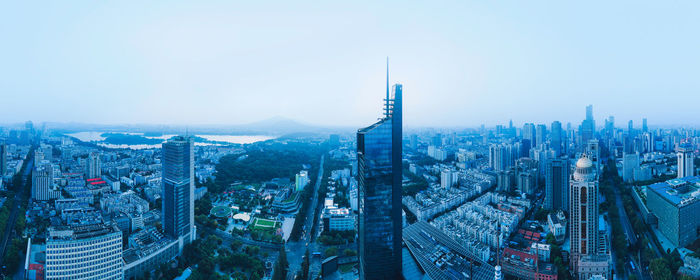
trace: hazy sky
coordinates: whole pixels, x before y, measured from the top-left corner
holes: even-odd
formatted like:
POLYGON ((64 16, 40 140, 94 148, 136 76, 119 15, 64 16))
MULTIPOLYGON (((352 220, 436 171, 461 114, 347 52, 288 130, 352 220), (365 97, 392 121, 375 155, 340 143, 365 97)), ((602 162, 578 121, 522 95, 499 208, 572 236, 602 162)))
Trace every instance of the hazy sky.
POLYGON ((355 126, 366 126, 380 116, 385 89, 385 56, 390 56, 391 81, 404 83, 404 123, 408 126, 460 126, 493 125, 514 119, 514 123, 564 121, 580 122, 585 116, 585 105, 592 104, 598 123, 612 113, 621 127, 633 118, 638 125, 645 116, 651 124, 700 124, 700 1, 454 1, 380 2, 340 1, 187 1, 5 1, 0 7, 0 123, 19 122, 26 120, 117 124, 132 123, 167 124, 236 124, 252 122, 278 115, 313 124, 355 126))

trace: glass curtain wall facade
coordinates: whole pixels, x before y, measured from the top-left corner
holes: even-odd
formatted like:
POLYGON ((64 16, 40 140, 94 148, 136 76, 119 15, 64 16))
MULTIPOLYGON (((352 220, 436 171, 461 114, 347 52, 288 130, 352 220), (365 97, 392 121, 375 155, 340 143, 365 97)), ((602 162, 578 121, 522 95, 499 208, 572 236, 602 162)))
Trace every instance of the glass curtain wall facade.
POLYGON ((401 249, 402 235, 402 206, 401 202, 402 190, 402 109, 402 85, 396 84, 393 88, 393 98, 387 98, 384 118, 371 126, 358 130, 357 137, 359 201, 359 221, 358 225, 359 245, 360 279, 401 279, 402 261, 401 249))

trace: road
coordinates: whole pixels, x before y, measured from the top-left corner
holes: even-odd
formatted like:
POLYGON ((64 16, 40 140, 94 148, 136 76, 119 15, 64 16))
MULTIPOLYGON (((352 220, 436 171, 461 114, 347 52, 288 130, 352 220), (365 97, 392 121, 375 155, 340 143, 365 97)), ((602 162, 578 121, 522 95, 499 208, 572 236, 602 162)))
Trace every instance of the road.
MULTIPOLYGON (((20 190, 16 193, 13 204, 4 233, 4 235, 0 241, 0 263, 3 263, 3 259, 7 245, 11 239, 15 223, 19 210, 19 206, 22 200, 22 190, 20 190)), ((22 186, 27 186, 27 179, 32 169, 33 165, 33 155, 28 156, 29 159, 24 167, 24 171, 22 175, 22 186)), ((7 200, 6 203, 10 203, 7 200)), ((1 266, 0 270, 2 270, 1 266)), ((24 258, 21 259, 24 260, 24 258)))
MULTIPOLYGON (((615 200, 619 214, 621 224, 625 235, 628 239, 630 244, 636 244, 638 239, 636 234, 632 226, 625 210, 624 205, 621 198, 620 192, 618 188, 614 188, 615 192, 615 200)), ((648 274, 643 274, 641 265, 633 256, 629 256, 629 258, 634 264, 637 269, 633 270, 637 275, 638 279, 650 279, 648 274)), ((627 261, 624 266, 626 271, 625 278, 632 273, 630 268, 627 261)))
POLYGON ((290 241, 286 243, 287 258, 289 262, 289 272, 286 279, 293 279, 296 274, 301 268, 301 264, 304 255, 308 247, 310 254, 319 249, 315 242, 312 242, 313 238, 313 232, 315 216, 318 214, 318 192, 323 178, 325 154, 321 156, 318 174, 314 187, 313 196, 310 207, 304 222, 304 230, 298 242, 290 241))

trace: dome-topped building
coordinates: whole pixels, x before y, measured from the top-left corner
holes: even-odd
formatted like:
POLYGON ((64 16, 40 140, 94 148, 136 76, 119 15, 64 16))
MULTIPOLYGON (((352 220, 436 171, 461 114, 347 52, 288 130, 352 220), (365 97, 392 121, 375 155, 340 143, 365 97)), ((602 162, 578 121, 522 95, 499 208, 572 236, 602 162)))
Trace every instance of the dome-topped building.
POLYGON ((596 171, 593 163, 589 157, 585 153, 576 161, 575 171, 573 175, 575 181, 588 181, 595 180, 596 176, 596 171))

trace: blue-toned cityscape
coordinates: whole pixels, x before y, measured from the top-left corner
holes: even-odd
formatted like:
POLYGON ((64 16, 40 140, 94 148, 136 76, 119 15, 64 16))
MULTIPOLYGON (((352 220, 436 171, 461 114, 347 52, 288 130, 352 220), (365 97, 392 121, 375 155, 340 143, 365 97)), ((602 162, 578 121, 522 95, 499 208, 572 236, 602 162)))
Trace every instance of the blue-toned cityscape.
POLYGON ((700 38, 700 2, 647 3, 636 1, 547 2, 459 1, 272 1, 17 1, 0 4, 0 166, 0 280, 322 280, 700 280, 700 38))

